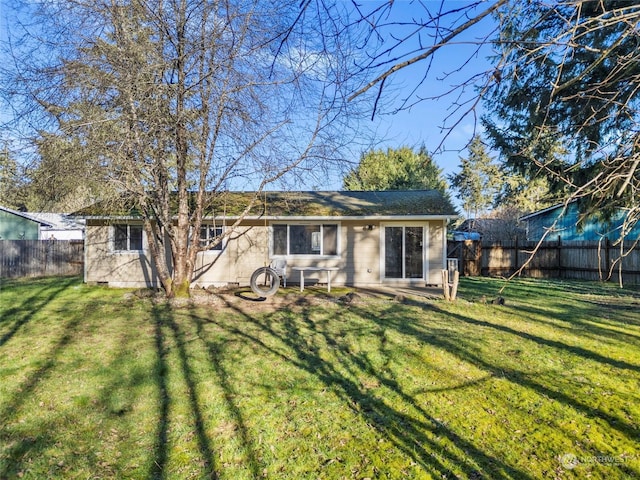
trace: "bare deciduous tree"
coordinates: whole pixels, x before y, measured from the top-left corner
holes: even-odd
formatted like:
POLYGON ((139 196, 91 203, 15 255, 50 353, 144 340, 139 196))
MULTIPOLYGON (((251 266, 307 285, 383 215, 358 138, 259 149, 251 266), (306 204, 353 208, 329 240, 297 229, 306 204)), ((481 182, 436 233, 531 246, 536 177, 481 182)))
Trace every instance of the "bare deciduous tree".
POLYGON ((501 11, 510 9, 509 0, 499 0, 492 2, 478 0, 467 2, 410 2, 410 6, 397 4, 392 1, 382 3, 367 9, 367 4, 355 5, 350 26, 367 30, 362 46, 367 52, 364 61, 358 63, 357 68, 369 74, 369 81, 350 96, 351 100, 368 92, 376 92, 372 115, 381 112, 380 101, 385 95, 396 90, 390 85, 395 76, 406 71, 414 80, 407 80, 406 88, 399 95, 399 102, 391 106, 391 112, 410 108, 420 102, 444 99, 450 102, 449 115, 444 119, 429 119, 433 121, 442 121, 441 126, 446 133, 453 130, 469 115, 475 116, 480 100, 495 80, 495 69, 489 65, 486 69, 475 70, 468 65, 478 56, 489 54, 499 30, 499 23, 492 21, 501 11), (433 90, 434 83, 440 83, 441 89, 433 90))
POLYGON ((325 29, 325 37, 313 35, 314 25, 300 19, 299 2, 288 0, 211 1, 181 0, 73 0, 42 2, 28 15, 38 21, 30 24, 22 17, 25 35, 13 42, 16 68, 12 80, 14 99, 21 98, 27 107, 39 106, 47 115, 48 124, 40 117, 36 126, 51 139, 71 141, 82 149, 77 162, 99 166, 100 173, 109 183, 120 208, 134 207, 144 221, 150 252, 167 296, 188 294, 198 251, 212 247, 197 241, 204 216, 211 213, 212 206, 230 188, 248 188, 257 192, 253 201, 244 206, 240 219, 260 200, 259 191, 299 168, 313 169, 322 162, 336 158, 336 150, 348 129, 346 117, 356 107, 343 100, 344 65, 347 46, 336 47, 325 29))

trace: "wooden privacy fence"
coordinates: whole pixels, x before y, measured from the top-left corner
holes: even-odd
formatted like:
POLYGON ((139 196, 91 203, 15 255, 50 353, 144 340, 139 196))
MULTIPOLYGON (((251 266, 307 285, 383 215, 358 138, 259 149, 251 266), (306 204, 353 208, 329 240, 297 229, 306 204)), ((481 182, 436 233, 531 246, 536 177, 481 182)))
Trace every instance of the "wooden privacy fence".
POLYGON ((66 275, 79 275, 83 273, 84 257, 84 242, 80 240, 63 241, 59 240, 0 240, 0 277, 9 278, 66 275))
POLYGON ((634 241, 624 242, 623 248, 608 241, 581 241, 563 242, 559 239, 555 241, 537 242, 524 242, 516 240, 512 241, 488 242, 469 241, 459 242, 449 242, 448 256, 458 258, 461 274, 469 276, 510 276, 527 263, 532 255, 531 260, 521 272, 522 276, 537 278, 554 278, 591 280, 610 279, 616 281, 620 281, 620 274, 623 283, 640 284, 640 244, 633 250, 634 241))

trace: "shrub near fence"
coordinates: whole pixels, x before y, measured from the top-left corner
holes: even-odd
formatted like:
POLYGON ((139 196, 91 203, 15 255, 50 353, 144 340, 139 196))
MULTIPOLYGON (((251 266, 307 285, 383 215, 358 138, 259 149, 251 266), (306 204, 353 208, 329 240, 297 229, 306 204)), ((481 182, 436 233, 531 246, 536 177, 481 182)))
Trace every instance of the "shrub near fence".
POLYGON ((9 278, 46 276, 79 275, 83 273, 84 257, 84 242, 80 240, 0 240, 0 277, 9 278))
POLYGON ((633 249, 634 241, 625 241, 623 249, 607 241, 600 242, 584 241, 563 242, 559 240, 540 243, 516 241, 486 242, 455 242, 449 244, 449 256, 455 256, 461 262, 460 270, 464 275, 510 276, 527 263, 535 250, 535 255, 522 271, 521 276, 537 278, 552 278, 594 280, 606 279, 610 276, 611 280, 618 281, 621 273, 623 283, 640 284, 640 247, 633 249), (622 262, 618 262, 622 254, 622 262), (621 263, 622 271, 618 268, 621 263))

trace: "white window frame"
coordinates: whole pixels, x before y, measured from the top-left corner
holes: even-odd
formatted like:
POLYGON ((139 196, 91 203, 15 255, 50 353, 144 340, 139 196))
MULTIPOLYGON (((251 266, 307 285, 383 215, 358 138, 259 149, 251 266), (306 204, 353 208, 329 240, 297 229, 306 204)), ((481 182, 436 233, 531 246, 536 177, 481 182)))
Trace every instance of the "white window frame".
POLYGON ((341 257, 341 222, 328 220, 326 221, 285 221, 271 222, 269 230, 269 250, 271 258, 285 258, 308 259, 332 259, 341 257), (320 254, 294 254, 290 253, 290 226, 320 226, 320 231, 316 237, 319 243, 320 250, 320 254), (274 236, 273 227, 276 225, 287 225, 287 233, 286 244, 287 250, 286 254, 274 254, 274 236), (329 255, 325 255, 323 241, 324 241, 323 228, 324 225, 336 225, 336 254, 329 255))
MULTIPOLYGON (((220 231, 220 235, 224 235, 225 229, 223 225, 210 224, 202 223, 200 231, 198 234, 198 238, 199 246, 202 246, 201 242, 203 240, 201 236, 202 228, 207 228, 207 236, 206 240, 208 243, 211 239, 209 236, 210 229, 213 228, 216 230, 216 236, 219 229, 220 231)), ((200 253, 221 254, 225 250, 226 244, 226 239, 224 236, 216 246, 201 251, 200 253)))
POLYGON ((133 222, 119 222, 111 224, 110 233, 110 243, 112 252, 117 253, 135 253, 144 252, 146 247, 146 234, 142 224, 133 222), (127 249, 118 249, 116 246, 116 229, 123 226, 127 227, 127 249), (141 228, 141 249, 131 249, 131 227, 141 228))

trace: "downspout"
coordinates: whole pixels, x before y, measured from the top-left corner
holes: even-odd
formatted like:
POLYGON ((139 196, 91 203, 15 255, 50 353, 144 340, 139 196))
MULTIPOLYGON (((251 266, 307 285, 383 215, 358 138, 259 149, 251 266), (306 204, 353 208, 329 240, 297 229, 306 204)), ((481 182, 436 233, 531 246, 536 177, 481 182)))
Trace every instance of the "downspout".
MULTIPOLYGON (((447 254, 448 254, 447 250, 448 246, 447 237, 447 227, 448 219, 443 219, 443 236, 442 240, 443 244, 442 265, 442 270, 447 269, 447 254)), ((441 280, 441 276, 437 276, 441 280)))

